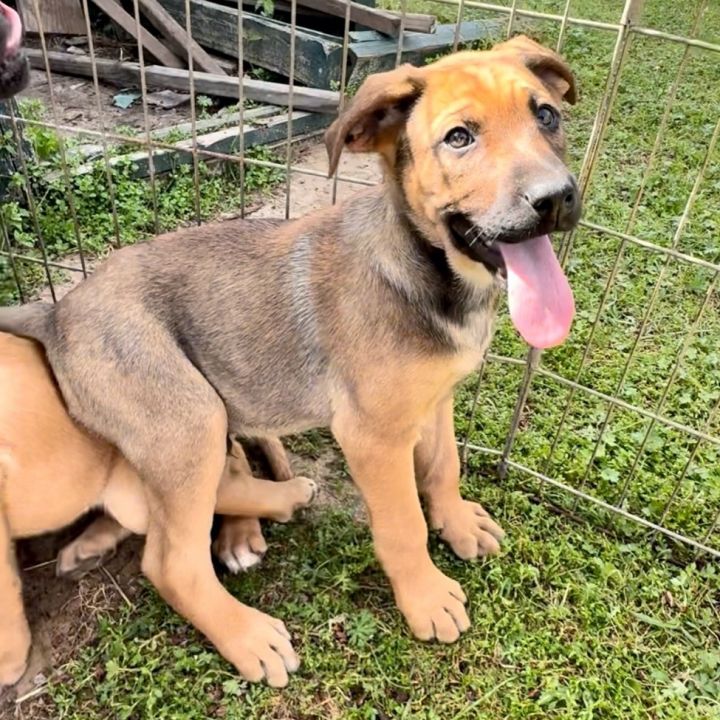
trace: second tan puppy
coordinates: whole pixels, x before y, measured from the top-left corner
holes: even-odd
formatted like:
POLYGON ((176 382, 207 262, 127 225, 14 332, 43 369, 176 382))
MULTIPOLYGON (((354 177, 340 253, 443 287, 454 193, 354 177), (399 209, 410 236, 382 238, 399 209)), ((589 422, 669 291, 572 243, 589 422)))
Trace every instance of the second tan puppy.
MULTIPOLYGON (((83 431, 69 418, 41 348, 34 342, 0 332, 0 540, 0 685, 15 682, 24 669, 30 638, 20 596, 20 583, 15 568, 11 540, 59 529, 94 507, 102 507, 112 517, 101 517, 59 555, 58 570, 68 575, 89 561, 95 562, 130 533, 144 534, 148 527, 148 509, 145 493, 136 471, 112 445, 83 431)), ((245 517, 226 519, 217 547, 226 563, 244 562, 233 547, 241 537, 251 543, 263 543, 256 517, 263 517, 286 523, 296 509, 309 503, 315 493, 315 482, 303 477, 290 478, 290 467, 281 444, 274 438, 263 443, 275 474, 286 477, 283 483, 254 478, 240 444, 232 440, 215 501, 218 513, 245 517)))
POLYGON ((567 337, 574 312, 572 295, 547 233, 573 228, 580 216, 580 194, 564 161, 563 100, 575 102, 573 73, 557 54, 521 36, 487 52, 460 52, 419 69, 408 65, 368 78, 325 136, 332 171, 344 149, 380 154, 385 182, 338 205, 290 222, 242 220, 189 228, 119 251, 54 307, 38 305, 0 311, 0 328, 41 340, 72 415, 119 448, 140 472, 150 511, 142 568, 166 600, 206 635, 245 678, 283 685, 299 663, 282 623, 231 598, 214 575, 207 540, 229 432, 251 437, 283 434, 319 426, 331 427, 368 506, 376 553, 391 583, 397 604, 416 637, 451 642, 470 626, 463 590, 432 563, 418 489, 425 499, 430 522, 461 558, 496 552, 502 532, 480 505, 461 498, 452 409, 453 387, 477 367, 490 341, 498 296, 505 291, 515 327, 530 344, 548 348, 567 337))

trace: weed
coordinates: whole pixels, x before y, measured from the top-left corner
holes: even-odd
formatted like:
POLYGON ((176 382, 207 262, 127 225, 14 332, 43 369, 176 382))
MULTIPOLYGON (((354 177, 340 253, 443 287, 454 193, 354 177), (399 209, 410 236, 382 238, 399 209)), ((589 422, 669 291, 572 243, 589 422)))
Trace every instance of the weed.
MULTIPOLYGON (((82 160, 74 141, 64 140, 71 177, 69 184, 60 169, 59 138, 53 131, 39 126, 25 125, 25 137, 35 151, 28 161, 27 175, 16 172, 10 180, 7 198, 0 208, 0 217, 16 253, 39 258, 40 238, 50 258, 60 258, 77 250, 76 237, 69 200, 71 196, 84 250, 92 256, 102 255, 111 247, 133 243, 150 236, 156 231, 154 206, 157 205, 158 231, 171 230, 195 217, 195 191, 191 166, 181 165, 170 173, 156 178, 154 194, 148 180, 134 177, 133 163, 118 160, 111 166, 112 191, 108 180, 104 161, 96 161, 89 172, 73 173, 82 160), (33 220, 25 205, 25 195, 29 190, 36 201, 38 237, 33 220)), ((234 163, 212 164, 201 162, 199 166, 201 186, 199 193, 201 218, 205 219, 240 204, 239 168, 234 163)), ((248 164, 245 171, 245 191, 260 192, 270 189, 285 177, 282 169, 248 164)), ((19 300, 14 274, 7 257, 0 257, 0 303, 7 304, 19 300)), ((15 266, 25 292, 31 294, 45 276, 37 265, 18 261, 15 266)), ((271 149, 259 146, 247 149, 246 157, 265 161, 279 161, 271 149)), ((13 140, 7 137, 3 139, 5 151, 10 155, 16 152, 13 140)), ((41 113, 40 107, 35 103, 29 107, 33 114, 41 113)))

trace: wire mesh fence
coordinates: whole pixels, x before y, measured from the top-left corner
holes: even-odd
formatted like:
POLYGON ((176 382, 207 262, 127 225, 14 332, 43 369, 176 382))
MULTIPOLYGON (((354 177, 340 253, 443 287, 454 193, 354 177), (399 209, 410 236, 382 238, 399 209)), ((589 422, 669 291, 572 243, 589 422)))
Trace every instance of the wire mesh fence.
MULTIPOLYGON (((523 346, 506 322, 500 320, 496 339, 481 369, 458 392, 456 406, 459 444, 466 469, 493 474, 510 488, 517 484, 570 513, 582 510, 600 524, 608 521, 631 534, 641 528, 674 541, 693 555, 720 556, 720 319, 718 304, 720 184, 718 137, 720 133, 720 10, 707 0, 669 5, 658 0, 597 3, 592 0, 554 0, 493 4, 467 0, 391 1, 385 4, 401 13, 394 64, 407 60, 415 38, 405 27, 411 12, 431 10, 454 24, 448 50, 487 44, 523 30, 564 54, 579 76, 581 103, 568 117, 571 155, 587 210, 578 228, 559 240, 561 260, 576 292, 578 316, 572 336, 564 347, 544 355, 523 346), (488 34, 478 43, 467 42, 462 29, 465 20, 487 22, 488 34)), ((298 1, 290 0, 285 109, 274 111, 282 155, 253 154, 247 140, 261 110, 248 103, 248 76, 229 77, 225 93, 235 99, 220 146, 206 132, 209 119, 199 116, 198 72, 191 52, 187 53, 188 122, 181 140, 151 128, 148 76, 153 67, 140 40, 135 48, 142 128, 128 136, 108 114, 88 0, 83 0, 92 96, 85 99, 97 120, 92 127, 65 121, 57 97, 50 39, 40 30, 35 65, 46 74, 47 115, 35 116, 8 102, 0 116, 8 176, 2 210, 1 288, 3 302, 27 301, 44 289, 53 301, 67 285, 59 273, 85 277, 95 257, 138 238, 167 229, 166 207, 168 182, 185 182, 192 192, 182 219, 200 224, 208 213, 205 202, 213 166, 230 175, 234 194, 215 205, 246 214, 252 171, 263 170, 281 181, 285 216, 292 217, 297 177, 324 178, 326 173, 297 160, 293 150, 299 131, 317 135, 324 123, 308 119, 302 85, 298 81, 298 1), (101 194, 103 223, 99 231, 88 218, 87 193, 101 194), (141 204, 142 223, 128 225, 128 193, 141 204), (77 160, 79 143, 94 144, 94 162, 77 160), (141 189, 126 180, 140 164, 144 169, 141 189), (42 161, 42 141, 51 144, 55 165, 42 161)), ((353 66, 351 4, 347 1, 342 23, 339 81, 321 97, 339 110, 357 83, 353 66)), ((246 66, 246 43, 257 41, 246 27, 251 13, 241 0, 232 6, 238 68, 246 66)), ((374 184, 342 168, 328 183, 328 202, 337 202, 339 186, 374 184)), ((192 38, 199 1, 183 0, 180 23, 192 38)), ((138 38, 142 29, 140 1, 127 4, 138 38)))

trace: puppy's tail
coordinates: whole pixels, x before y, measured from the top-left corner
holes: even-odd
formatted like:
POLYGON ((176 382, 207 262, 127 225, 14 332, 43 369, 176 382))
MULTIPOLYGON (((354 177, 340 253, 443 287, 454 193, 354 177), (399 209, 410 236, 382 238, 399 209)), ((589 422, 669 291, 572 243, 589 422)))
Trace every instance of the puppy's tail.
POLYGON ((30 304, 12 307, 0 307, 0 332, 6 332, 19 336, 34 339, 44 344, 48 334, 50 316, 53 306, 52 304, 39 302, 30 304))

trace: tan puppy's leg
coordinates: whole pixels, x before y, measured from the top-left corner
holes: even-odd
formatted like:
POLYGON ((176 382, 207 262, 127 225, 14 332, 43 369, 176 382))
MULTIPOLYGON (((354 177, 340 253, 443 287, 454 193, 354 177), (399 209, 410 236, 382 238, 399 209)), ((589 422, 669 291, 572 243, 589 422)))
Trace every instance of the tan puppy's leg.
POLYGON ((451 546, 456 555, 463 559, 470 559, 499 552, 499 541, 504 537, 504 532, 478 503, 467 501, 461 497, 459 487, 460 465, 453 423, 453 403, 452 397, 440 403, 434 416, 422 432, 421 440, 415 448, 415 470, 420 491, 427 501, 430 526, 440 532, 440 537, 451 546))
POLYGON ((257 443, 265 455, 270 466, 273 478, 277 481, 283 481, 290 480, 294 476, 287 453, 280 439, 272 437, 270 438, 258 438, 257 443))
POLYGON ((337 414, 333 424, 333 431, 346 457, 353 477, 363 495, 368 508, 376 554, 391 582, 397 604, 415 636, 422 640, 436 639, 442 642, 453 642, 471 625, 465 607, 466 598, 459 584, 446 576, 432 563, 427 547, 428 533, 418 495, 413 469, 413 448, 418 437, 407 434, 393 438, 365 426, 356 417, 341 417, 337 414))
POLYGON ((212 414, 195 408, 197 422, 181 444, 167 444, 170 452, 157 451, 155 461, 168 475, 164 482, 148 482, 149 524, 142 568, 166 601, 203 633, 246 679, 257 682, 265 677, 271 686, 284 686, 288 681, 288 672, 297 669, 299 661, 290 643, 289 635, 282 622, 240 603, 223 588, 213 570, 210 554, 209 538, 218 485, 225 466, 226 442, 226 418, 222 405, 212 414))
MULTIPOLYGON (((26 668, 31 642, 31 635, 24 611, 20 579, 17 572, 15 553, 5 517, 3 513, 0 517, 0 685, 11 685, 19 680, 26 668)), ((0 503, 0 514, 3 508, 0 503)))
POLYGON ((103 515, 97 519, 83 531, 81 535, 60 550, 57 557, 56 572, 57 576, 78 579, 92 570, 100 566, 107 557, 114 553, 118 545, 133 533, 121 525, 113 518, 107 515, 103 515))
POLYGON ((213 545, 214 552, 232 573, 237 573, 259 564, 267 548, 258 517, 269 518, 279 522, 286 522, 290 520, 294 511, 311 503, 316 491, 316 482, 303 477, 293 477, 288 458, 279 439, 273 438, 259 441, 267 457, 276 478, 283 481, 275 482, 258 479, 253 476, 242 447, 237 440, 232 439, 226 474, 218 491, 216 512, 228 515, 223 520, 218 537, 213 545), (247 517, 237 517, 238 513, 247 517))
POLYGON ((233 440, 224 476, 218 488, 215 512, 224 515, 238 515, 248 517, 261 517, 284 523, 290 520, 295 510, 310 503, 316 493, 316 482, 300 475, 280 483, 254 477, 244 452, 239 442, 233 440))

